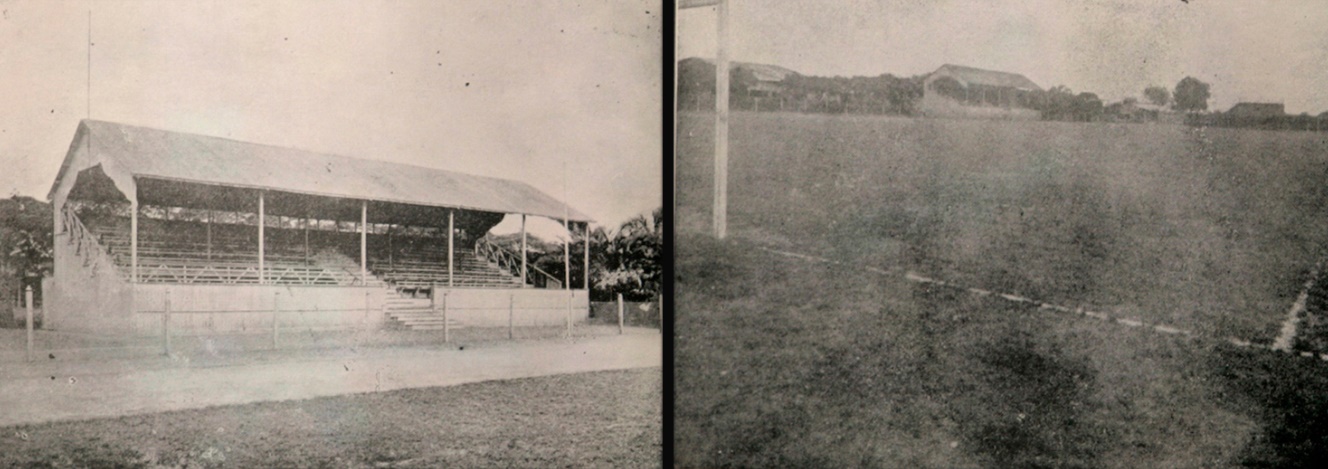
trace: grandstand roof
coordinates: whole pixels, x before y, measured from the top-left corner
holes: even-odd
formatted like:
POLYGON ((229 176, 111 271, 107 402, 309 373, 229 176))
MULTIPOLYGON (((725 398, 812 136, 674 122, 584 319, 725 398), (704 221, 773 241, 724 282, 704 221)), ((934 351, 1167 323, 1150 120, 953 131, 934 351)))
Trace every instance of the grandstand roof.
POLYGON ((1005 72, 988 70, 950 64, 945 64, 932 73, 954 77, 966 85, 973 84, 998 87, 1006 87, 1025 90, 1042 90, 1038 85, 1023 75, 1005 72))
POLYGON ((53 200, 63 178, 98 164, 106 163, 104 170, 125 173, 136 179, 143 178, 228 187, 271 190, 330 197, 541 216, 559 220, 582 222, 593 221, 586 215, 523 182, 460 173, 411 165, 355 158, 239 141, 223 138, 148 128, 95 120, 83 120, 48 197, 53 200), (89 137, 92 150, 90 157, 81 164, 73 160, 82 139, 89 137))

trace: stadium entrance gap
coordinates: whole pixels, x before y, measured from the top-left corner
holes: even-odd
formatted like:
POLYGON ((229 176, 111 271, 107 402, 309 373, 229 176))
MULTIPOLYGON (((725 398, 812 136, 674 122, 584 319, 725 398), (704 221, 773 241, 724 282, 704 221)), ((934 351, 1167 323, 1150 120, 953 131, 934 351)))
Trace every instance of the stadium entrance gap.
POLYGON ((375 327, 436 328, 439 301, 450 313, 446 323, 477 327, 556 326, 588 317, 588 279, 554 278, 527 262, 525 224, 527 215, 559 220, 569 230, 588 234, 590 218, 524 183, 400 164, 366 160, 86 119, 80 124, 49 195, 54 211, 54 275, 46 281, 46 328, 127 334, 159 333, 165 309, 180 313, 170 326, 176 333, 260 332, 273 326, 274 311, 283 312, 282 327, 321 329, 375 327), (522 217, 521 247, 500 245, 487 234, 508 214, 522 217))

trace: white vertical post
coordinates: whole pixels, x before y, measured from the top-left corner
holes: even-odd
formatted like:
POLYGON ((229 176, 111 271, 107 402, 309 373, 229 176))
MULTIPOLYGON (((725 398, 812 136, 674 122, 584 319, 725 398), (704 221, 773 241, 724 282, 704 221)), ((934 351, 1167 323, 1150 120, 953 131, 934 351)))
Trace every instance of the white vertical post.
POLYGON ((33 299, 32 287, 28 285, 25 290, 26 332, 26 359, 31 361, 34 346, 33 299))
POLYGON ((564 217, 564 225, 566 233, 566 236, 564 240, 564 289, 570 290, 570 238, 572 235, 568 220, 564 217))
POLYGON ((564 223, 565 229, 567 233, 564 242, 564 289, 567 293, 566 308, 565 312, 566 334, 569 339, 571 337, 572 329, 571 311, 572 307, 572 298, 574 294, 571 290, 570 283, 570 239, 572 235, 568 219, 565 214, 564 223))
POLYGON ((586 222, 586 252, 583 253, 586 254, 586 275, 582 275, 586 280, 585 288, 586 286, 586 294, 587 298, 590 298, 590 222, 586 222))
POLYGON ((209 260, 212 258, 212 226, 213 212, 210 208, 207 212, 207 256, 209 260))
POLYGON ((718 13, 717 37, 718 45, 716 61, 716 114, 713 223, 716 239, 724 239, 726 235, 727 183, 729 115, 729 69, 728 44, 728 0, 719 0, 717 7, 718 13))
POLYGON ((448 310, 449 308, 447 298, 449 292, 445 291, 443 292, 442 307, 443 327, 444 335, 444 343, 450 343, 450 328, 448 310))
POLYGON ((279 306, 278 302, 279 292, 274 292, 273 299, 273 313, 272 346, 273 350, 278 349, 279 345, 279 306))
POLYGON ((509 294, 509 340, 514 338, 514 294, 509 294))
POLYGON ((362 284, 367 284, 367 201, 362 201, 362 205, 360 227, 360 262, 361 266, 360 275, 360 280, 362 284))
POLYGON ((454 286, 454 266, 454 210, 449 210, 448 217, 448 251, 447 255, 448 263, 448 287, 450 288, 454 286))
POLYGON ((163 317, 162 323, 163 327, 164 352, 166 356, 171 356, 171 345, 170 322, 171 309, 170 289, 168 288, 165 292, 164 300, 163 317))
POLYGON ((617 303, 618 323, 619 331, 620 335, 624 333, 624 311, 623 296, 620 292, 617 295, 617 303))
POLYGON ((265 284, 265 268, 264 264, 265 250, 264 230, 265 228, 265 203, 264 194, 261 190, 259 193, 258 218, 258 251, 259 273, 259 284, 265 284))
POLYGON ((138 283, 139 279, 138 268, 138 217, 139 207, 137 201, 131 203, 131 225, 130 229, 131 241, 131 279, 133 283, 138 283))
POLYGON ((526 222, 526 215, 522 213, 521 220, 521 270, 520 268, 521 283, 523 287, 527 284, 527 245, 526 222))

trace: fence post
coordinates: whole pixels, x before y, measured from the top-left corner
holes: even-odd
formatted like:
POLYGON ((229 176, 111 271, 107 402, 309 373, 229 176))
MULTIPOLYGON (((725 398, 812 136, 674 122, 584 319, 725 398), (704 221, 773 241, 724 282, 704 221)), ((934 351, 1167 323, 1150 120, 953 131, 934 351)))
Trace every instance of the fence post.
POLYGON ((571 318, 572 300, 574 295, 569 288, 568 295, 566 302, 565 319, 566 329, 565 334, 567 338, 572 338, 572 322, 571 318))
POLYGON ((624 332, 624 311, 623 296, 620 292, 617 295, 617 305, 619 333, 621 336, 624 332))
POLYGON ((29 284, 25 290, 26 331, 26 360, 31 360, 34 346, 33 301, 33 295, 32 288, 29 284))
POLYGON ((370 305, 371 304, 370 297, 370 291, 366 290, 364 294, 365 298, 364 309, 364 317, 362 318, 361 327, 363 328, 367 328, 367 323, 371 308, 370 305))
POLYGON ((509 340, 515 339, 514 338, 514 294, 509 294, 509 340))
POLYGON ((275 351, 279 346, 279 306, 278 302, 279 292, 274 292, 273 314, 272 347, 275 351))
POLYGON ((447 298, 448 292, 444 290, 442 302, 442 310, 444 338, 445 343, 450 343, 450 326, 448 316, 448 310, 449 308, 447 298))
POLYGON ((171 309, 170 290, 168 287, 165 291, 163 314, 163 330, 164 352, 167 357, 171 355, 170 317, 171 309))

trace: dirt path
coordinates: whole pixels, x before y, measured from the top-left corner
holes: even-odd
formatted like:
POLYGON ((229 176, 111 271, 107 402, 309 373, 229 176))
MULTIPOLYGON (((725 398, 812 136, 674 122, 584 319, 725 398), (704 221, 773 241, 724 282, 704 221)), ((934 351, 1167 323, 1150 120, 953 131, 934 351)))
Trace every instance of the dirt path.
POLYGON ((442 350, 367 350, 331 356, 294 353, 262 363, 243 362, 165 366, 160 361, 116 362, 98 370, 92 362, 73 366, 39 365, 7 369, 0 379, 0 426, 128 415, 263 401, 275 401, 419 387, 446 386, 474 382, 606 370, 655 367, 662 366, 662 338, 657 332, 557 341, 520 342, 442 350))

